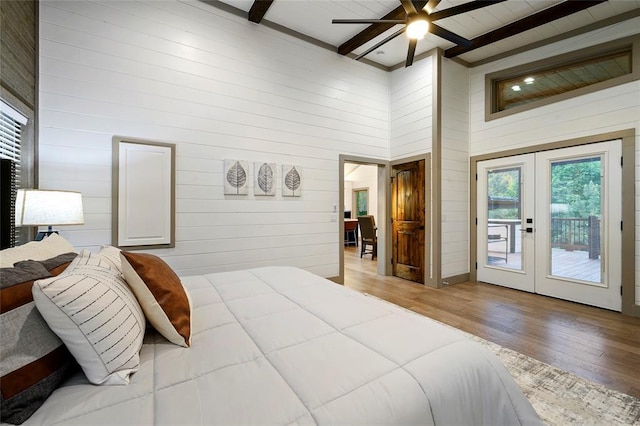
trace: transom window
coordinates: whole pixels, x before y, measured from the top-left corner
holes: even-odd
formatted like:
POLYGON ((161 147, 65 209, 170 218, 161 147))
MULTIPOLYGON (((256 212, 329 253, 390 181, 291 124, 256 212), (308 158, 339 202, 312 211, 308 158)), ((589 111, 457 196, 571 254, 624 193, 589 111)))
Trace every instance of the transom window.
POLYGON ((501 111, 538 100, 625 75, 631 73, 631 49, 629 48, 624 51, 606 55, 593 59, 524 75, 499 81, 496 82, 497 102, 497 111, 501 111))
POLYGON ((616 41, 501 71, 486 76, 488 93, 486 119, 489 120, 516 113, 544 105, 628 82, 640 78, 640 71, 637 66, 638 58, 634 58, 638 53, 639 37, 633 37, 616 41))

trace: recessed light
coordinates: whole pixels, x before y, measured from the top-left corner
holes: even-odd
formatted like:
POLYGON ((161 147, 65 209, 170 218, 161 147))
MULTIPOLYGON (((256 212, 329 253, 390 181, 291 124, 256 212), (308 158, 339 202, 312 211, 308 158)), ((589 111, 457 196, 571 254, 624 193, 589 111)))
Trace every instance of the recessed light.
POLYGON ((533 84, 535 80, 533 77, 527 77, 529 78, 525 78, 524 81, 527 84, 533 84))
POLYGON ((521 89, 522 88, 518 85, 515 85, 510 88, 514 91, 520 91, 521 89))

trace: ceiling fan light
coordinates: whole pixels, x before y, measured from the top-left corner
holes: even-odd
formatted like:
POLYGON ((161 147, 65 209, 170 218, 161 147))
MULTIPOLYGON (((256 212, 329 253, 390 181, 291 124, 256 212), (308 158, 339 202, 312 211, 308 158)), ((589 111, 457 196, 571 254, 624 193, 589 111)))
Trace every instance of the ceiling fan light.
POLYGON ((417 40, 423 39, 429 28, 429 22, 422 18, 416 18, 410 22, 407 26, 406 30, 407 36, 411 39, 419 39, 417 40))

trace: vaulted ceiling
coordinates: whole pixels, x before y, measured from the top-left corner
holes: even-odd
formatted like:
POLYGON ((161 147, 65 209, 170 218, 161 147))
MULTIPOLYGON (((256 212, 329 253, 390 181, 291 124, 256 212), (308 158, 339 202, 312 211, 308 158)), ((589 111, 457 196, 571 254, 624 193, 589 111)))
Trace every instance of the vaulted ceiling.
MULTIPOLYGON (((517 0, 495 1, 444 0, 437 2, 429 2, 437 5, 431 16, 437 18, 436 24, 446 33, 454 33, 470 41, 469 46, 458 46, 445 38, 429 33, 417 43, 415 51, 416 57, 435 48, 444 49, 446 57, 455 57, 471 64, 480 62, 498 55, 574 31, 595 28, 640 15, 640 0, 579 1, 573 0, 517 0), (462 13, 450 14, 448 10, 462 13)), ((335 48, 337 53, 354 57, 370 51, 364 57, 365 61, 371 61, 384 67, 404 66, 409 44, 407 37, 402 34, 377 47, 380 42, 403 29, 404 25, 384 24, 332 24, 332 19, 405 19, 407 15, 400 0, 223 0, 206 2, 214 5, 223 3, 258 25, 269 25, 306 36, 330 48, 335 48)), ((413 1, 418 11, 428 2, 413 1)))

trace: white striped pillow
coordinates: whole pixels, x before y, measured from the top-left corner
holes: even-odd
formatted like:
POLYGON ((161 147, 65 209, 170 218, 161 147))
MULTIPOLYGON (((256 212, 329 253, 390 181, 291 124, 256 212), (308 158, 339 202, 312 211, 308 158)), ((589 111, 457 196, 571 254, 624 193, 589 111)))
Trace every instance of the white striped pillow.
POLYGON ((102 256, 106 260, 111 262, 120 273, 123 274, 123 269, 121 261, 120 254, 121 250, 117 248, 112 246, 102 245, 98 255, 102 256))
POLYGON ((98 254, 83 250, 62 274, 57 277, 36 281, 32 289, 35 304, 49 326, 65 344, 85 373, 90 382, 97 384, 128 384, 130 375, 139 368, 139 352, 142 345, 145 329, 145 318, 142 310, 134 295, 114 265, 98 254))

